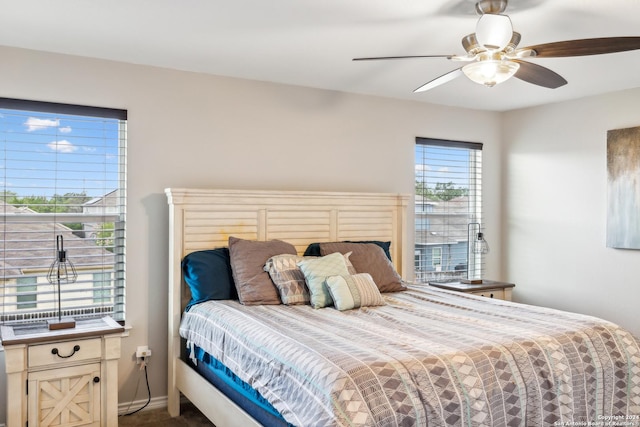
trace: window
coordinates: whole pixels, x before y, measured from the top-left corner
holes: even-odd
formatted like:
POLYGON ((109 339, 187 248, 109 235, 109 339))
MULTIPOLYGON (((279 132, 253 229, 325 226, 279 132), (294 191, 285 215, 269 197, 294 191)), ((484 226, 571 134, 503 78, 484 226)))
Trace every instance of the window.
POLYGON ((17 290, 18 294, 16 298, 17 303, 15 307, 19 310, 33 309, 37 307, 37 294, 36 277, 18 277, 17 280, 17 290))
POLYGON ((433 247, 432 250, 432 267, 437 271, 441 270, 442 260, 442 248, 440 247, 433 247))
POLYGON ((0 323, 20 323, 38 321, 58 316, 57 284, 48 282, 49 269, 56 257, 56 243, 61 236, 67 259, 72 262, 77 272, 77 279, 72 283, 60 283, 61 315, 77 318, 110 315, 120 322, 124 320, 126 160, 126 111, 100 108, 0 98, 0 174, 0 215, 2 219, 0 249, 0 323))
POLYGON ((416 270, 419 268, 422 263, 422 254, 420 251, 416 250, 415 252, 414 250, 414 266, 416 270))
POLYGON ((420 263, 416 263, 415 277, 418 282, 470 279, 481 277, 484 268, 482 254, 476 254, 468 244, 482 228, 481 191, 482 144, 423 138, 417 138, 415 150, 415 254, 420 263))

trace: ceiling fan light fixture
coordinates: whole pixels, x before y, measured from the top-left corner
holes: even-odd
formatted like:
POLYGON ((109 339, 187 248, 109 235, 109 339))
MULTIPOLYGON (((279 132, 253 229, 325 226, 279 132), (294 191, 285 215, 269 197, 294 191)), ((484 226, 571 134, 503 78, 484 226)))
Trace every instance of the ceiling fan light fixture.
POLYGON ((465 65, 462 69, 463 73, 471 80, 476 83, 489 87, 492 87, 505 81, 512 77, 518 70, 520 66, 517 62, 500 60, 484 60, 465 65))
POLYGON ((485 86, 491 87, 501 83, 514 76, 525 82, 545 88, 554 89, 567 85, 567 80, 552 70, 529 61, 522 60, 530 57, 553 58, 609 54, 613 53, 640 50, 640 36, 605 37, 559 41, 518 48, 522 35, 514 31, 510 18, 504 14, 509 0, 477 0, 476 11, 480 16, 477 22, 476 32, 462 37, 462 46, 467 54, 461 55, 421 55, 354 58, 353 61, 370 60, 441 57, 458 63, 463 62, 467 64, 440 76, 419 87, 413 92, 421 92, 435 88, 464 74, 472 81, 485 86))
POLYGON ((511 43, 513 32, 513 27, 510 19, 507 15, 487 14, 483 14, 479 19, 476 26, 476 36, 478 43, 488 49, 501 50, 511 43))
POLYGON ((475 32, 466 36, 462 39, 462 43, 463 47, 468 54, 474 55, 484 50, 479 46, 475 32))
POLYGON ((520 33, 513 31, 511 39, 507 45, 504 50, 508 54, 515 52, 517 47, 521 40, 521 36, 520 33))

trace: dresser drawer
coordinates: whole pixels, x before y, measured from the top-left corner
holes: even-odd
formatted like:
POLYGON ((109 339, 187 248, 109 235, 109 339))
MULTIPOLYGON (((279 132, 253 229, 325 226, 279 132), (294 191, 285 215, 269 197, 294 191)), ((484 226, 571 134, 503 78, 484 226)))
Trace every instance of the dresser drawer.
POLYGON ((101 348, 102 346, 100 337, 91 339, 66 341, 56 343, 30 346, 28 349, 28 367, 31 368, 48 366, 57 364, 84 361, 92 359, 99 359, 101 356, 101 348))
POLYGON ((472 293, 472 294, 486 297, 491 298, 500 299, 504 300, 505 298, 504 290, 502 289, 489 289, 485 290, 473 292, 472 293))

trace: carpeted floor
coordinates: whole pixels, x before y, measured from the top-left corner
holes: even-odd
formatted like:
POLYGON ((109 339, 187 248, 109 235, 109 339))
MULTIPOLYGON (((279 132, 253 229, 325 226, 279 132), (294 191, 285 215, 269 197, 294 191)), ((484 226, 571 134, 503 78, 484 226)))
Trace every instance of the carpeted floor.
POLYGON ((141 411, 133 415, 119 417, 119 427, 129 426, 144 427, 208 427, 215 426, 190 403, 183 403, 181 406, 181 416, 174 418, 170 417, 166 409, 157 409, 146 411, 141 411))

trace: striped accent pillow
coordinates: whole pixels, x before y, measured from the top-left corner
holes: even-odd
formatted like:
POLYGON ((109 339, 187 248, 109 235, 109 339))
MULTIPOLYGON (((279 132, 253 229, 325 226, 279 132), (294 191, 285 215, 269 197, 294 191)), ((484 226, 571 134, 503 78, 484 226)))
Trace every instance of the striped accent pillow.
POLYGON ((385 302, 376 284, 369 273, 361 273, 359 274, 344 276, 331 276, 326 278, 325 283, 337 309, 341 311, 348 310, 361 307, 385 305, 385 302))
POLYGON ((308 304, 310 300, 309 292, 305 283, 305 278, 297 263, 307 258, 297 255, 283 254, 274 256, 268 259, 265 265, 264 270, 268 272, 273 282, 278 289, 281 300, 283 304, 291 305, 300 304, 308 304))

